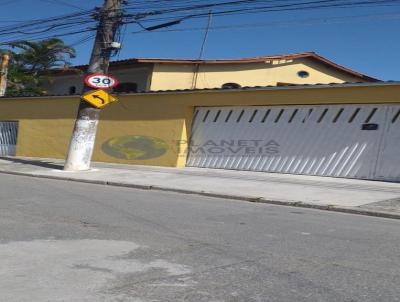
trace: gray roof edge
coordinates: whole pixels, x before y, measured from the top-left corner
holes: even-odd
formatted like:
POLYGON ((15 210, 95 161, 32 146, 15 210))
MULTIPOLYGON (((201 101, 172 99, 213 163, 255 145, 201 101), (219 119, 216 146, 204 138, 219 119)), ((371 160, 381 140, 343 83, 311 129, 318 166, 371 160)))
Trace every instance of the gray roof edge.
MULTIPOLYGON (((364 87, 396 86, 400 86, 400 81, 383 81, 381 82, 368 82, 346 83, 315 84, 297 84, 281 86, 264 86, 244 87, 231 89, 217 88, 193 89, 162 90, 152 91, 144 91, 129 93, 111 93, 116 96, 133 95, 147 95, 180 94, 208 93, 233 92, 261 91, 282 90, 314 89, 339 88, 364 87)), ((33 96, 4 97, 0 97, 0 101, 10 99, 30 99, 34 98, 41 99, 68 97, 79 97, 79 94, 71 95, 55 95, 33 96)))

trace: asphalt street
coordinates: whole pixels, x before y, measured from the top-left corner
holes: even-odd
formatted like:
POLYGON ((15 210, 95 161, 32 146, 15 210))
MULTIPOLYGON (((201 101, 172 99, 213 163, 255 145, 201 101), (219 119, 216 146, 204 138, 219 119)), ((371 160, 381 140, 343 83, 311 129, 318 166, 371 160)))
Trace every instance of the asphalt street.
POLYGON ((353 302, 400 301, 400 220, 395 220, 316 210, 245 202, 190 195, 161 192, 7 175, 0 175, 0 301, 11 302, 70 302, 91 301, 176 302, 297 301, 340 301, 353 302))

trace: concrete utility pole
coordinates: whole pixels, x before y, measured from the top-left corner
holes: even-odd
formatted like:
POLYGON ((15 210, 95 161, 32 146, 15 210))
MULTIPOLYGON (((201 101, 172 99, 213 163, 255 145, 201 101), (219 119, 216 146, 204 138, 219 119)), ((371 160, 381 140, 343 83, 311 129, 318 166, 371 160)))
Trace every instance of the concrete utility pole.
POLYGON ((6 92, 7 86, 7 79, 9 60, 10 58, 8 54, 4 54, 2 57, 2 59, 0 67, 0 97, 4 96, 6 92))
MULTIPOLYGON (((89 170, 94 147, 96 134, 100 113, 100 109, 95 108, 85 101, 81 100, 74 129, 69 148, 69 150, 64 168, 67 171, 78 171, 89 170)), ((107 75, 111 53, 115 49, 114 38, 118 29, 121 25, 121 20, 122 14, 121 7, 125 0, 105 0, 103 7, 98 12, 98 24, 97 33, 87 73, 88 74, 102 73, 107 75)), ((86 86, 84 86, 83 93, 92 89, 86 86)))

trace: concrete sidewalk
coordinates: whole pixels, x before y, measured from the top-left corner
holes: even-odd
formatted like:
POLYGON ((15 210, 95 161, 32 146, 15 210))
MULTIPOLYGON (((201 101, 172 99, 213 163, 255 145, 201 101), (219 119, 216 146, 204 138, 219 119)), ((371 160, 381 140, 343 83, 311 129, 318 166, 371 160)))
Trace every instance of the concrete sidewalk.
POLYGON ((0 162, 0 173, 4 173, 66 180, 99 184, 147 189, 161 190, 228 198, 256 202, 262 202, 286 205, 307 207, 400 219, 400 183, 395 183, 310 176, 291 175, 270 173, 196 168, 175 168, 140 166, 98 163, 93 163, 93 169, 85 172, 66 172, 62 170, 63 160, 32 158, 10 157, 1 157, 0 162))

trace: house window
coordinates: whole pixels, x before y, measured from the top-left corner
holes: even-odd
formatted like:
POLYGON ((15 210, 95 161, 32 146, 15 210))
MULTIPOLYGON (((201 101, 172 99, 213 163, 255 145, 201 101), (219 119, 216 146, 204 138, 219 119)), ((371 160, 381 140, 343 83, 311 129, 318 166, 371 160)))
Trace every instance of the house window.
POLYGON ((302 70, 303 71, 300 71, 296 74, 301 78, 308 78, 310 76, 309 72, 302 70))
POLYGON ((225 89, 237 89, 241 88, 241 85, 236 83, 226 83, 222 85, 222 88, 225 89))
POLYGON ((120 93, 124 93, 137 92, 137 84, 132 82, 124 82, 119 84, 114 88, 114 92, 120 93))
POLYGON ((69 94, 72 95, 76 94, 76 86, 70 86, 69 89, 69 94))

